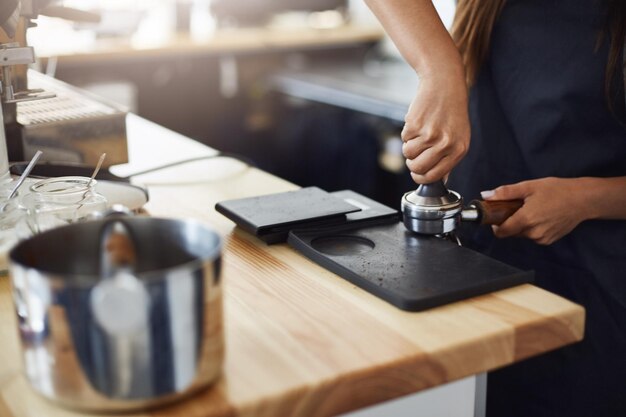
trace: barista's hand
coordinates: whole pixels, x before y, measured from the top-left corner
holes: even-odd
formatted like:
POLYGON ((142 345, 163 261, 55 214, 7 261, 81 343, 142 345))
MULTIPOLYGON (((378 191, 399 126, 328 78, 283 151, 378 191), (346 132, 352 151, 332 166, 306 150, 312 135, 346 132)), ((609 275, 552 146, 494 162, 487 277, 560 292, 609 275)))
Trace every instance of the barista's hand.
POLYGON ((499 226, 492 226, 494 233, 497 237, 526 237, 542 245, 548 245, 558 240, 570 232, 581 222, 592 216, 588 213, 589 205, 584 202, 585 194, 581 192, 581 187, 578 179, 574 178, 567 179, 550 177, 536 180, 526 181, 515 184, 502 186, 482 193, 482 198, 486 200, 524 200, 524 205, 512 216, 499 226))
POLYGON ((461 160, 468 150, 470 138, 470 126, 468 114, 467 92, 464 80, 457 76, 453 77, 442 75, 430 78, 426 77, 421 79, 420 86, 406 116, 404 128, 401 135, 403 142, 403 154, 414 181, 419 184, 434 182, 448 175, 454 166, 461 160))

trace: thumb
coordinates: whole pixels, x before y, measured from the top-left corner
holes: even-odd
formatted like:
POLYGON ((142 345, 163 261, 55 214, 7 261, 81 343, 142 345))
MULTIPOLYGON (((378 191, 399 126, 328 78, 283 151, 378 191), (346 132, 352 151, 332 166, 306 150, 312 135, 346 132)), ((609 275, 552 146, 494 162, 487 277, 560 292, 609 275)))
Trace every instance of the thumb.
POLYGON ((504 185, 492 190, 482 191, 480 196, 485 200, 508 200, 525 199, 529 194, 529 190, 525 182, 515 183, 517 184, 504 185))

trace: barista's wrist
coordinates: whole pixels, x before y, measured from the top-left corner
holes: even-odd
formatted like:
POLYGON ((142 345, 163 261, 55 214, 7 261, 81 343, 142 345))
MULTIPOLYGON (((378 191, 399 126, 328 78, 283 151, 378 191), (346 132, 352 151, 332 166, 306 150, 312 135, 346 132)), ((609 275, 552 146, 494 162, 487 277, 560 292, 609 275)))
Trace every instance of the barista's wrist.
POLYGON ((626 177, 598 178, 600 177, 582 177, 574 179, 576 182, 573 194, 576 198, 574 210, 578 210, 583 217, 582 220, 601 219, 626 219, 626 177))
POLYGON ((465 81, 465 70, 459 54, 455 51, 447 56, 440 59, 431 59, 414 68, 419 77, 421 82, 430 82, 442 85, 447 88, 451 88, 466 92, 467 88, 465 81))

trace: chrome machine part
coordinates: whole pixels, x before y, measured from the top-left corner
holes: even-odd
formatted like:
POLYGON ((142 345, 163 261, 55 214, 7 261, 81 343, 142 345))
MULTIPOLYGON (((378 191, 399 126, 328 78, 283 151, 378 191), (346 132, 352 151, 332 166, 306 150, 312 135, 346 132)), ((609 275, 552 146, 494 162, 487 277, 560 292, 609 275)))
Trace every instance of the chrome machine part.
POLYGON ((194 221, 140 217, 119 218, 115 217, 71 225, 51 230, 19 243, 10 253, 10 263, 25 375, 32 387, 45 397, 67 407, 88 411, 116 412, 150 408, 184 398, 215 381, 220 373, 223 361, 224 347, 222 312, 222 286, 220 276, 221 240, 218 234, 201 224, 194 221), (108 246, 106 254, 102 254, 102 244, 108 246))
POLYGON ((481 215, 481 214, 478 208, 474 205, 470 204, 468 207, 464 208, 461 212, 461 221, 467 221, 476 222, 480 221, 481 215))
POLYGON ((460 215, 462 208, 462 199, 459 194, 446 188, 442 181, 436 183, 420 185, 415 191, 407 192, 403 197, 401 203, 401 209, 405 226, 409 230, 420 234, 437 235, 445 234, 454 231, 460 219, 460 215))
POLYGON ((0 99, 0 184, 8 182, 11 180, 9 169, 9 163, 7 147, 6 135, 4 127, 4 119, 3 114, 2 103, 0 99))
POLYGON ((55 97, 54 93, 47 93, 40 89, 27 90, 15 92, 13 84, 13 80, 11 72, 11 67, 17 65, 28 65, 35 62, 35 56, 33 47, 22 47, 17 43, 8 43, 0 46, 0 65, 2 68, 2 86, 1 84, 2 100, 5 103, 15 103, 45 99, 55 97))
POLYGON ((25 77, 26 66, 35 62, 35 56, 33 48, 25 46, 27 28, 32 26, 30 20, 37 17, 37 8, 46 5, 49 0, 39 0, 35 4, 34 0, 2 0, 0 6, 0 27, 3 31, 0 35, 0 73, 1 77, 0 90, 0 133, 0 182, 10 180, 10 176, 8 172, 8 163, 9 157, 8 152, 6 126, 16 124, 17 114, 17 103, 44 99, 54 97, 54 94, 46 93, 42 90, 25 90, 27 83, 25 77))
POLYGON ((2 81, 0 87, 0 183, 10 181, 8 152, 7 147, 7 142, 4 119, 4 105, 26 101, 30 101, 51 98, 55 96, 54 94, 44 93, 43 90, 31 90, 15 92, 12 79, 11 70, 12 66, 17 65, 24 65, 33 63, 35 60, 34 50, 30 47, 21 47, 16 43, 8 43, 0 45, 0 65, 2 76, 2 81))

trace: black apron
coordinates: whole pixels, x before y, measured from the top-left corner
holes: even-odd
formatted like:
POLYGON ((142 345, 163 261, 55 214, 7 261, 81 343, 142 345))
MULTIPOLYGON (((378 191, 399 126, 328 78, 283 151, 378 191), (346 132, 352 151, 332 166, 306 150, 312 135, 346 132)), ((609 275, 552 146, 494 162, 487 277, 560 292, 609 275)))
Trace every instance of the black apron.
MULTIPOLYGON (((624 118, 624 94, 621 73, 615 76, 615 112, 608 111, 604 86, 609 46, 607 37, 599 44, 599 34, 605 28, 606 11, 601 0, 508 0, 493 30, 490 53, 470 94, 470 117, 472 125, 472 140, 468 154, 451 175, 449 186, 462 194, 467 201, 479 197, 480 191, 492 189, 500 185, 546 177, 603 177, 626 176, 626 130, 619 120, 624 118)), ((469 246, 517 267, 536 270, 536 285, 583 305, 586 309, 585 340, 581 342, 489 374, 487 416, 525 417, 554 416, 609 417, 626 416, 626 221, 596 221, 583 222, 568 235, 550 246, 540 246, 525 238, 495 239, 488 227, 463 226, 462 237, 469 246)))

